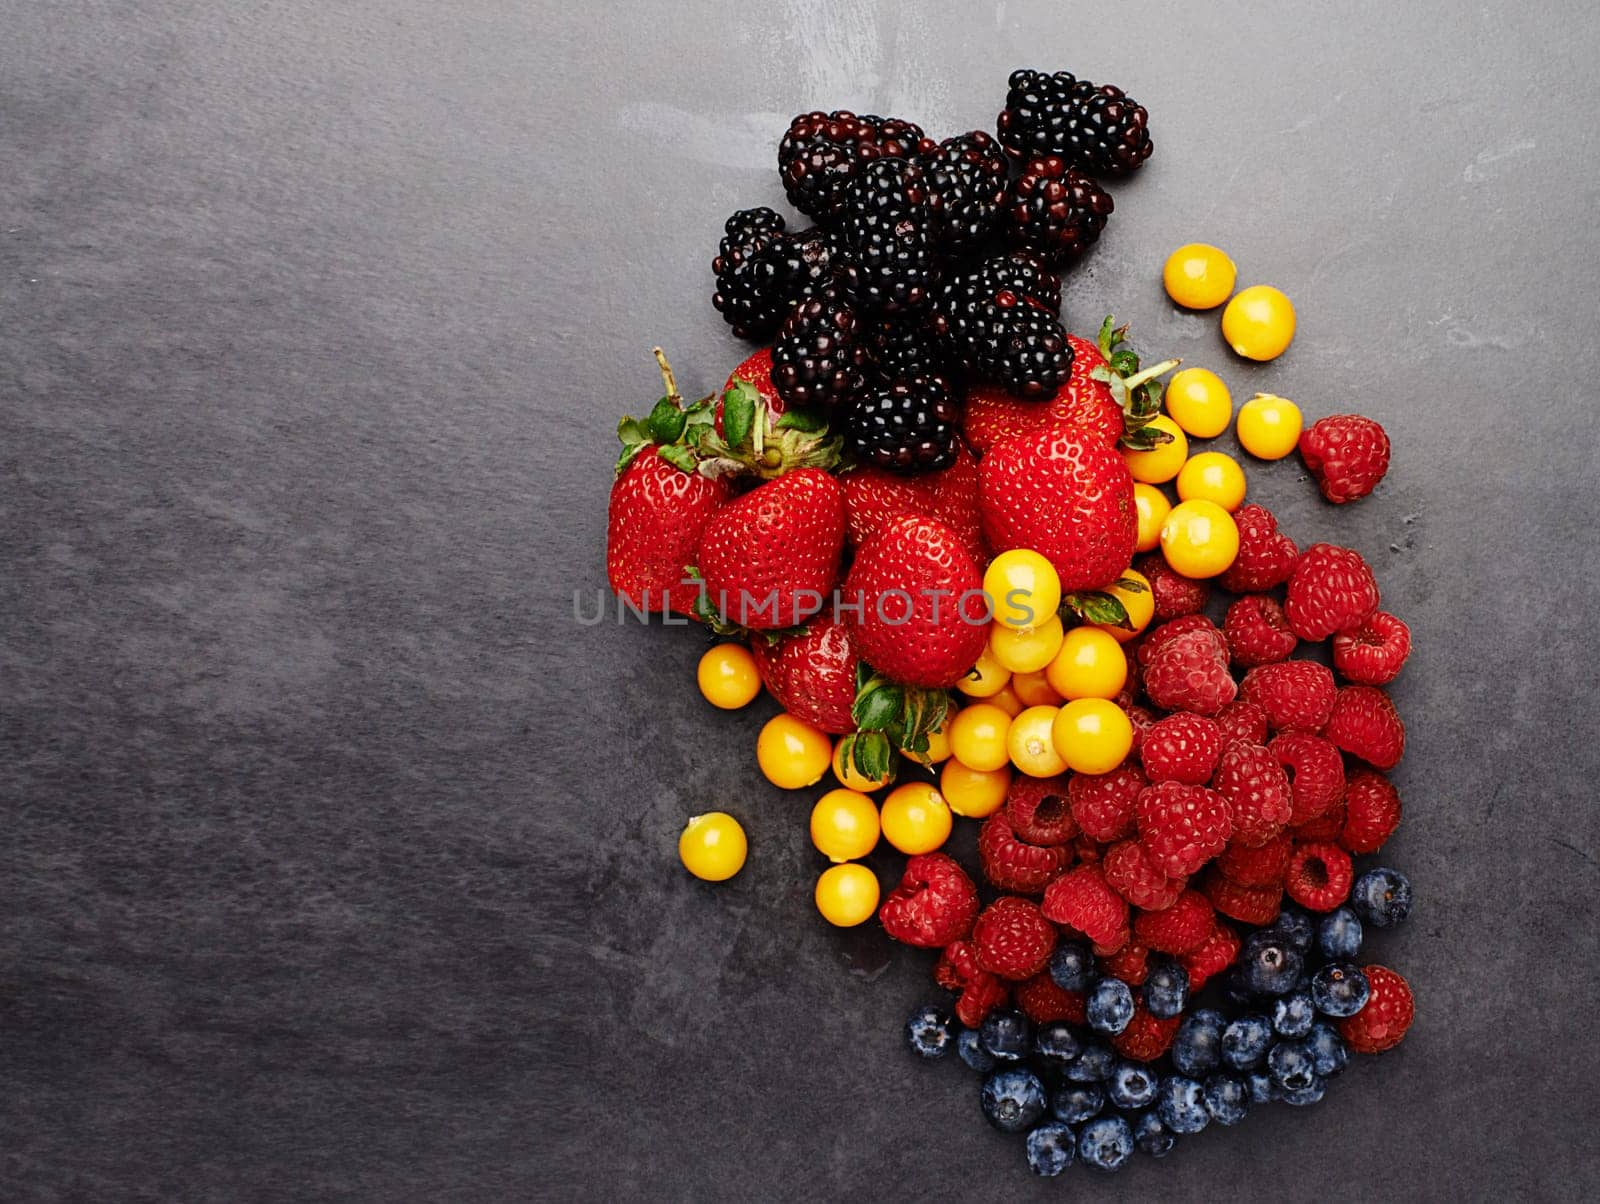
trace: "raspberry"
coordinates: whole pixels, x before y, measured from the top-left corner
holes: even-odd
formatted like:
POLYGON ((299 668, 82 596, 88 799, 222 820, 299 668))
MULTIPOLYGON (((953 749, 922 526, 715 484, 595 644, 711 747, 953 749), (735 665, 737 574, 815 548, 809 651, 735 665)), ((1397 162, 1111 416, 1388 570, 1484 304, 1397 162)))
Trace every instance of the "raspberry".
POLYGON ((1155 714, 1148 709, 1138 705, 1131 705, 1123 708, 1128 717, 1133 728, 1133 742, 1130 752, 1136 756, 1141 750, 1143 735, 1156 720, 1155 714))
POLYGON ((1094 942, 1091 947, 1096 957, 1102 960, 1113 957, 1127 947, 1131 938, 1131 929, 1125 926, 1107 940, 1102 942, 1094 942))
POLYGON ((1242 699, 1237 699, 1220 710, 1215 717, 1224 736, 1225 744, 1234 740, 1242 740, 1257 744, 1265 744, 1268 738, 1269 726, 1266 713, 1259 705, 1242 699))
POLYGON ((1237 960, 1241 947, 1240 938, 1228 924, 1218 920, 1206 942, 1197 949, 1179 958, 1189 976, 1191 996, 1200 990, 1207 981, 1233 964, 1237 960))
POLYGON ((1100 959, 1099 968, 1102 975, 1116 978, 1131 986, 1138 986, 1143 984, 1148 975, 1148 960, 1151 950, 1147 945, 1131 941, 1118 951, 1100 959))
POLYGON ((1233 824, 1232 841, 1243 846, 1259 846, 1272 841, 1292 819, 1290 782, 1275 754, 1263 745, 1235 740, 1222 751, 1211 786, 1228 801, 1233 824))
POLYGON ((1141 912, 1135 916, 1133 923, 1134 938, 1154 950, 1174 955, 1180 955, 1196 951, 1207 941, 1215 924, 1215 910, 1205 897, 1195 890, 1185 890, 1171 908, 1158 912, 1141 912))
POLYGON ((1224 848, 1231 834, 1232 826, 1227 800, 1221 795, 1203 787, 1167 782, 1150 786, 1140 793, 1135 812, 1140 841, 1155 862, 1169 876, 1193 874, 1224 848))
POLYGON ((979 966, 974 945, 965 940, 954 942, 945 948, 933 970, 933 976, 936 984, 959 995, 955 1011, 966 1027, 978 1027, 989 1011, 1007 1002, 1010 993, 999 978, 979 966))
POLYGON ((932 948, 946 946, 967 936, 977 913, 978 899, 976 888, 964 870, 954 859, 943 853, 930 853, 912 857, 907 863, 901 880, 880 907, 879 918, 888 934, 895 939, 917 947, 932 948))
POLYGON ((1345 850, 1353 854, 1373 853, 1379 850, 1397 828, 1401 818, 1401 804, 1398 791, 1384 774, 1365 768, 1356 768, 1347 775, 1345 799, 1346 811, 1344 823, 1338 841, 1345 850))
POLYGON ((1122 1032, 1111 1039, 1112 1046, 1120 1055, 1132 1061, 1147 1063, 1160 1058, 1172 1044, 1183 1019, 1182 1014, 1166 1019, 1155 1018, 1141 1003, 1136 1001, 1134 1015, 1122 1032))
POLYGON ((1305 823, 1327 812, 1343 796, 1345 785, 1343 762, 1337 747, 1325 738, 1304 733, 1287 733, 1276 737, 1267 746, 1288 775, 1291 806, 1290 825, 1305 823))
POLYGON ((1044 847, 1022 841, 1016 835, 1005 813, 1001 812, 988 817, 980 829, 978 845, 981 869, 988 882, 1000 891, 1023 894, 1038 894, 1071 863, 1071 850, 1059 847, 1044 847))
POLYGON ((1283 888, 1294 847, 1293 840, 1285 834, 1273 838, 1263 845, 1254 848, 1235 842, 1230 844, 1217 861, 1217 870, 1235 885, 1256 888, 1283 888))
POLYGON ((1280 913, 1283 890, 1277 887, 1247 887, 1231 882, 1213 868, 1202 882, 1201 889, 1217 911, 1244 924, 1259 926, 1269 923, 1280 913))
POLYGON ((1035 778, 1025 775, 1016 775, 1008 788, 1004 813, 1018 838, 1030 844, 1051 847, 1069 844, 1079 833, 1079 828, 1071 813, 1068 793, 1069 781, 1065 775, 1048 778, 1035 778))
POLYGON ((1042 906, 1044 916, 1054 923, 1072 928, 1086 935, 1096 944, 1109 945, 1125 943, 1128 926, 1128 904, 1107 884, 1103 871, 1097 866, 1080 866, 1059 878, 1046 889, 1042 906))
POLYGON ((1285 608, 1291 627, 1299 638, 1317 642, 1332 635, 1359 627, 1375 612, 1379 604, 1379 592, 1372 571, 1360 554, 1350 549, 1324 543, 1311 545, 1300 557, 1289 580, 1285 608))
POLYGON ((934 980, 939 986, 954 992, 959 992, 978 976, 985 973, 977 963, 975 948, 969 940, 958 940, 944 947, 933 969, 934 980))
POLYGON ((1145 665, 1143 681, 1146 694, 1153 704, 1165 710, 1183 710, 1203 715, 1214 715, 1237 696, 1237 686, 1229 672, 1225 642, 1213 627, 1210 632, 1195 630, 1164 640, 1145 665))
POLYGON ((1254 503, 1242 507, 1233 515, 1239 534, 1239 551, 1230 567, 1218 579, 1224 589, 1241 594, 1265 591, 1282 584, 1289 579, 1298 557, 1298 549, 1289 537, 1278 532, 1276 518, 1265 508, 1254 503))
POLYGON ((1398 973, 1381 965, 1373 964, 1362 968, 1370 987, 1370 999, 1359 1012, 1338 1022, 1340 1034, 1353 1050, 1363 1053, 1380 1053, 1392 1048, 1403 1039, 1412 1022, 1414 1014, 1414 997, 1406 980, 1398 973))
POLYGON ((1107 883, 1131 905, 1149 911, 1159 911, 1171 906, 1182 893, 1186 882, 1186 878, 1169 879, 1138 840, 1126 840, 1114 845, 1105 853, 1102 864, 1107 883))
POLYGON ((1137 648, 1135 661, 1142 668, 1152 662, 1166 643, 1180 636, 1196 632, 1204 632, 1215 641, 1218 652, 1226 656, 1227 648, 1221 633, 1207 616, 1201 614, 1183 616, 1156 626, 1147 631, 1137 648))
POLYGON ((1081 993, 1067 991, 1058 986, 1046 971, 1014 987, 1013 995, 1016 1004, 1036 1025, 1064 1021, 1081 1025, 1086 1022, 1086 997, 1081 993))
POLYGON ((1387 692, 1375 686, 1354 685, 1340 689, 1324 732, 1325 736, 1340 749, 1381 770, 1391 770, 1404 755, 1405 728, 1387 692))
POLYGON ((1341 504, 1368 496, 1385 474, 1390 462, 1390 442, 1383 427, 1375 421, 1359 415, 1345 414, 1321 418, 1300 436, 1299 450, 1308 470, 1317 481, 1323 495, 1330 502, 1341 504))
POLYGON ((1208 582, 1184 577, 1173 570, 1158 550, 1138 558, 1134 561, 1133 568, 1147 578, 1150 584, 1154 605, 1154 619, 1163 622, 1175 618, 1204 611, 1212 590, 1208 582))
POLYGON ((1298 642, 1279 603, 1269 595, 1247 595, 1234 601, 1226 612, 1223 630, 1233 662, 1243 668, 1283 661, 1293 652, 1298 642))
POLYGON ((1134 809, 1139 793, 1150 783, 1141 769, 1130 763, 1125 763, 1107 774, 1097 775, 1074 775, 1067 786, 1072 817, 1084 835, 1102 843, 1119 840, 1132 834, 1135 828, 1134 809))
POLYGON ((1203 784, 1211 778, 1223 745, 1221 730, 1215 720, 1203 716, 1179 712, 1158 721, 1147 730, 1141 744, 1141 763, 1150 782, 1175 781, 1193 785, 1203 784))
POLYGON ((1371 685, 1384 685, 1396 678, 1412 650, 1409 627, 1399 618, 1381 610, 1375 612, 1358 628, 1335 635, 1332 644, 1333 667, 1350 682, 1371 685))
POLYGON ((972 940, 980 967, 1004 979, 1020 981, 1043 971, 1054 948, 1057 933, 1035 903, 1012 896, 1002 896, 989 905, 979 916, 972 929, 972 940))
POLYGON ((1294 901, 1312 911, 1327 912, 1343 904, 1349 896, 1352 882, 1352 864, 1349 854, 1335 844, 1324 842, 1298 843, 1291 858, 1284 888, 1294 901))
POLYGON ((1073 849, 1077 862, 1082 865, 1089 865, 1097 863, 1101 860, 1103 850, 1101 845, 1088 835, 1080 835, 1074 842, 1073 849))
POLYGON ((1320 815, 1290 827, 1289 832, 1293 840, 1300 842, 1337 841, 1343 830, 1346 816, 1345 798, 1341 795, 1327 810, 1320 815))
POLYGON ((1294 660, 1258 666, 1245 674, 1240 687, 1241 696, 1261 707, 1266 713, 1269 726, 1276 731, 1320 732, 1326 723, 1338 691, 1332 672, 1325 666, 1310 660, 1294 660))

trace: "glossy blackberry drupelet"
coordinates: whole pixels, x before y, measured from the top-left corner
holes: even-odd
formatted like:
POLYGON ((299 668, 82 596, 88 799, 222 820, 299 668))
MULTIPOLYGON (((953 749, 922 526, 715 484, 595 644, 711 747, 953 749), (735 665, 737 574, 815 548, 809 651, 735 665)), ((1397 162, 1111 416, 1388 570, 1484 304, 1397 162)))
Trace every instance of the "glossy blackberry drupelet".
POLYGON ((792 234, 785 231, 783 218, 767 208, 738 211, 725 223, 725 234, 712 265, 716 281, 712 302, 739 338, 762 339, 772 336, 797 303, 824 288, 838 268, 838 240, 824 231, 810 230, 792 234))
POLYGON ((948 281, 941 292, 937 322, 952 361, 969 376, 1000 385, 1018 397, 1044 399, 1055 395, 1069 374, 1074 354, 1055 311, 1059 304, 1059 279, 1030 255, 1000 256, 948 281))
POLYGON ((844 278, 850 295, 860 307, 889 315, 923 309, 932 301, 939 279, 940 261, 933 235, 933 215, 927 179, 922 169, 908 159, 876 159, 861 169, 848 188, 841 229, 847 261, 844 278))
POLYGON ((927 176, 933 213, 935 241, 947 252, 958 253, 982 243, 998 230, 1004 212, 1009 172, 1008 157, 993 137, 981 130, 943 140, 936 149, 918 159, 927 176))
POLYGON ((841 111, 826 113, 818 111, 795 116, 778 147, 779 172, 788 198, 795 208, 826 224, 842 218, 848 186, 863 166, 879 158, 905 158, 934 152, 935 145, 915 123, 841 111))
POLYGON ((950 368, 937 335, 931 326, 927 315, 914 313, 900 316, 869 319, 862 323, 860 340, 866 354, 866 371, 871 381, 881 384, 920 376, 950 379, 950 368))
POLYGON ((831 407, 850 401, 864 389, 867 353, 854 307, 838 292, 831 290, 801 302, 784 322, 773 347, 771 380, 778 393, 789 405, 831 407))
POLYGON ((1006 214, 1005 239, 1012 246, 1036 252, 1051 267, 1061 267, 1076 261, 1099 237, 1115 207, 1111 195, 1086 174, 1070 167, 1057 155, 1030 160, 1013 183, 1006 214))
POLYGON ((1005 108, 998 118, 999 141, 1013 154, 1025 158, 1057 154, 1081 169, 1104 175, 1126 175, 1140 168, 1152 153, 1147 111, 1114 85, 1096 85, 1064 71, 1050 74, 1023 68, 1012 73, 1005 108))
POLYGON ((862 460, 898 472, 922 472, 946 467, 956 459, 959 440, 960 408, 947 384, 938 378, 916 377, 868 390, 840 410, 836 429, 844 436, 846 448, 862 460))

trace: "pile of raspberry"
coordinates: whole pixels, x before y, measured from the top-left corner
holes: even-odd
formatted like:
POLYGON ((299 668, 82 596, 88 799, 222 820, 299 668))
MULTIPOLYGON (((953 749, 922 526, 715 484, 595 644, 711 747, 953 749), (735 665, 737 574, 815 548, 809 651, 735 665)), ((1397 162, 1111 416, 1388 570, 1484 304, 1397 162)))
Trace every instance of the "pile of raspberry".
MULTIPOLYGON (((1352 859, 1380 851, 1401 820, 1401 800, 1387 774, 1403 757, 1406 729, 1385 687, 1399 673, 1411 650, 1405 623, 1382 609, 1373 570, 1357 551, 1323 542, 1300 550, 1265 508, 1251 504, 1239 510, 1240 554, 1218 583, 1234 595, 1219 626, 1210 616, 1213 585, 1175 574, 1156 551, 1134 564, 1152 583, 1156 619, 1129 651, 1130 681, 1117 701, 1133 721, 1136 742, 1128 760, 1108 774, 1014 779, 1003 808, 985 821, 978 840, 982 882, 999 895, 982 907, 979 887, 955 860, 941 852, 913 858, 880 912, 889 935, 918 947, 940 949, 934 980, 954 995, 954 1021, 976 1032, 992 1014, 1014 1007, 1033 1024, 1086 1024, 1086 995, 1062 986, 1048 971, 1059 944, 1075 941, 1091 949, 1098 975, 1127 985, 1136 1000, 1126 1024, 1109 1039, 1116 1056, 1144 1064, 1164 1057, 1179 1030, 1184 1013, 1155 1016, 1137 996, 1154 960, 1182 970, 1186 1008, 1213 979, 1222 1008, 1248 1009, 1253 994, 1231 971, 1254 935, 1297 915, 1314 922, 1344 909, 1360 871, 1352 859)), ((1374 1052, 1397 1043, 1410 1021, 1410 992, 1401 976, 1381 967, 1384 987, 1365 1008, 1339 1021, 1351 1048, 1374 1052)))

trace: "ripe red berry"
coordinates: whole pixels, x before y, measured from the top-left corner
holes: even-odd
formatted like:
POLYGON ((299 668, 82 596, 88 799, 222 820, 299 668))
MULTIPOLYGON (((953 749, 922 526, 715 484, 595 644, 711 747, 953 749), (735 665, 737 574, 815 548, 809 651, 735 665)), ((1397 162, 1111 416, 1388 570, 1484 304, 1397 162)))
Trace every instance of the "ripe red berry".
POLYGON ((1180 711, 1155 722, 1145 733, 1141 743, 1140 760, 1150 782, 1175 781, 1193 785, 1205 784, 1211 778, 1223 745, 1221 729, 1213 719, 1180 711))
POLYGON ((1005 979, 1019 982, 1045 970, 1056 941, 1056 932, 1035 903, 1013 896, 1001 896, 981 912, 972 929, 972 940, 980 967, 1005 979))
POLYGON ((986 819, 980 829, 978 844, 980 864, 984 878, 999 891, 1020 894, 1038 894, 1071 863, 1071 850, 1063 847, 1045 847, 1022 841, 1015 833, 1005 813, 999 812, 986 819))
POLYGON ((1239 550, 1232 564, 1218 579, 1223 588, 1239 594, 1260 592, 1274 588, 1289 579, 1298 558, 1298 549, 1289 537, 1278 532, 1276 518, 1265 508, 1252 503, 1243 506, 1233 515, 1239 534, 1239 550))
POLYGON ((1297 842, 1337 842, 1343 830, 1346 816, 1345 799, 1342 794, 1329 808, 1320 815, 1290 826, 1289 835, 1297 842))
POLYGON ((1332 643, 1333 667, 1353 684, 1383 685, 1393 680, 1401 670, 1411 651, 1411 638, 1409 628, 1402 620, 1384 611, 1376 611, 1361 626, 1334 636, 1332 643))
POLYGON ((1257 888, 1283 888, 1294 849, 1294 842, 1288 834, 1281 834, 1262 845, 1254 848, 1237 842, 1231 843, 1217 861, 1217 870, 1236 885, 1257 888))
POLYGON ((1332 635, 1359 627, 1377 610, 1380 599, 1375 577, 1364 559, 1355 550, 1324 543, 1311 545, 1300 557, 1288 582, 1285 612, 1296 635, 1303 640, 1320 641, 1332 635))
POLYGON ((1414 1018, 1414 998, 1408 983, 1399 973, 1380 965, 1369 965, 1363 968, 1371 991, 1367 1004, 1355 1015, 1339 1021, 1339 1031, 1351 1048, 1361 1053, 1380 1053, 1392 1048, 1403 1039, 1414 1018))
POLYGON ((1125 840, 1111 846, 1106 852, 1101 863, 1107 883, 1132 906, 1151 911, 1159 911, 1171 906, 1183 892, 1187 880, 1183 877, 1169 878, 1148 851, 1136 840, 1125 840))
POLYGON ((1325 666, 1313 661, 1301 659, 1257 666, 1246 673, 1240 687, 1242 697, 1262 708, 1272 729, 1281 732, 1320 732, 1326 724, 1337 694, 1337 686, 1332 672, 1325 666))
POLYGON ((1067 991, 1057 985, 1047 972, 1042 972, 1015 987, 1013 991, 1014 1000, 1019 1009, 1038 1025, 1061 1021, 1082 1025, 1086 1022, 1086 996, 1081 993, 1067 991))
POLYGON ((1140 842, 1169 877, 1193 874, 1225 847, 1233 829, 1227 799, 1208 788, 1172 782, 1151 785, 1139 794, 1135 813, 1140 842))
POLYGON ((1291 825, 1305 823, 1327 812, 1343 796, 1345 785, 1343 761, 1338 748, 1325 738, 1304 733, 1286 733, 1275 738, 1267 745, 1287 774, 1290 786, 1291 825))
POLYGON ((908 860, 901 880, 880 907, 879 918, 888 934, 895 939, 914 946, 928 948, 942 947, 966 937, 977 913, 978 899, 976 888, 962 867, 948 855, 936 852, 915 856, 908 860))
POLYGON ((1266 713, 1259 705, 1242 699, 1237 699, 1220 710, 1215 717, 1224 736, 1225 743, 1241 740, 1257 744, 1265 744, 1268 738, 1269 726, 1266 713))
POLYGON ((1276 887, 1248 887, 1233 883, 1213 867, 1204 877, 1200 888, 1218 912, 1247 925, 1260 926, 1269 923, 1280 913, 1283 891, 1276 887))
POLYGON ((1165 644, 1182 636, 1197 632, 1204 633, 1213 641, 1216 651, 1225 657, 1227 653, 1227 647, 1221 632, 1209 618, 1202 614, 1183 616, 1163 623, 1148 630, 1138 644, 1135 660, 1140 667, 1147 666, 1154 660, 1165 644))
POLYGON ((1157 912, 1140 912, 1133 919, 1133 932, 1135 939, 1152 949, 1174 955, 1190 953, 1200 948, 1209 938, 1215 922, 1215 911, 1210 902, 1198 891, 1185 890, 1171 908, 1157 912))
POLYGON ((1353 876, 1350 855, 1332 842, 1298 843, 1291 857, 1284 885, 1287 894, 1296 902, 1312 911, 1325 912, 1342 905, 1349 897, 1353 876))
POLYGON ((1243 846, 1260 846, 1273 840, 1292 819, 1292 810, 1289 780, 1276 755, 1263 745, 1235 740, 1224 749, 1212 780, 1212 787, 1228 801, 1233 825, 1231 841, 1243 846))
POLYGON ((1068 792, 1070 779, 1065 775, 1047 778, 1035 778, 1024 774, 1014 775, 1007 792, 1005 814, 1018 838, 1031 844, 1051 847, 1069 844, 1079 833, 1079 827, 1072 815, 1068 792))
POLYGON ((1338 841, 1351 854, 1376 853, 1394 832, 1400 822, 1402 811, 1399 793, 1384 774, 1365 768, 1356 768, 1347 774, 1344 823, 1338 841))
POLYGON ((1133 834, 1135 828, 1134 809, 1139 794, 1150 782, 1139 767, 1128 762, 1124 764, 1106 774, 1096 775, 1073 775, 1067 784, 1071 814, 1083 835, 1103 843, 1120 840, 1133 834))
POLYGON ((1341 504, 1368 496, 1385 474, 1390 463, 1390 442, 1384 429, 1379 423, 1363 416, 1348 414, 1321 418, 1300 436, 1299 449, 1306 466, 1318 483, 1324 497, 1330 502, 1341 504))
POLYGON ((1122 1032, 1111 1039, 1111 1044, 1124 1058, 1143 1063, 1151 1062, 1161 1057, 1172 1044, 1183 1019, 1182 1015, 1161 1019, 1154 1017, 1141 1002, 1136 1001, 1134 1015, 1122 1032))
POLYGON ((1242 943, 1236 932, 1222 920, 1217 920, 1207 941, 1197 949, 1178 958, 1188 974, 1191 994, 1199 991, 1209 979, 1235 963, 1241 950, 1242 943))
POLYGON ((1160 552, 1155 551, 1134 560, 1133 568, 1149 580, 1154 606, 1154 619, 1161 622, 1203 611, 1209 600, 1211 588, 1207 581, 1184 577, 1172 569, 1160 552))
POLYGON ((1148 976, 1148 961, 1151 950, 1147 945, 1131 940, 1119 950, 1100 959, 1099 968, 1103 975, 1114 977, 1132 986, 1142 985, 1148 976))
POLYGON ((1388 694, 1379 687, 1356 685, 1340 689, 1323 734, 1340 749, 1381 770, 1391 770, 1403 756, 1405 741, 1404 726, 1388 694))
MULTIPOLYGON (((1219 633, 1213 628, 1209 631, 1194 630, 1163 640, 1144 662, 1142 681, 1147 697, 1156 706, 1169 711, 1188 711, 1206 716, 1214 715, 1237 696, 1237 686, 1229 672, 1226 645, 1219 633)), ((1147 650, 1141 649, 1141 661, 1147 650)))
POLYGON ((1234 601, 1226 612, 1223 629, 1232 660, 1236 665, 1247 668, 1286 660, 1296 647, 1298 642, 1279 603, 1269 595, 1247 595, 1234 601))
POLYGON ((1109 886, 1100 867, 1091 865, 1076 868, 1056 879, 1045 891, 1042 907, 1043 915, 1052 922, 1081 932, 1098 945, 1121 947, 1127 938, 1129 913, 1127 902, 1109 886))

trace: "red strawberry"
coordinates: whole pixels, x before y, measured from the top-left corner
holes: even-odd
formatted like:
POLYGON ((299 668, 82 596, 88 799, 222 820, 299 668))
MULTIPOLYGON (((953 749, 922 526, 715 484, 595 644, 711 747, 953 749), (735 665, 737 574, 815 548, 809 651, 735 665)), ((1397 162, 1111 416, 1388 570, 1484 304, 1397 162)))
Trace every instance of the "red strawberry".
POLYGON ((843 490, 835 478, 821 469, 801 468, 784 474, 722 507, 706 524, 695 562, 706 583, 710 604, 729 622, 758 631, 797 625, 820 608, 836 584, 845 531, 843 490))
POLYGON ((1207 788, 1174 782, 1165 782, 1150 786, 1141 792, 1135 809, 1140 842, 1164 872, 1173 877, 1195 873, 1226 846, 1231 834, 1232 824, 1227 799, 1207 788))
POLYGON ((890 520, 859 549, 842 590, 847 604, 854 608, 845 617, 864 659, 891 680, 909 686, 944 688, 952 686, 969 671, 987 644, 987 627, 980 622, 968 622, 967 617, 979 618, 984 611, 981 598, 975 606, 962 609, 982 592, 982 575, 953 531, 935 520, 906 516, 890 520))
POLYGON ((1259 847, 1275 839, 1292 818, 1290 782, 1278 758, 1270 749, 1253 742, 1235 740, 1223 748, 1211 786, 1227 800, 1233 824, 1232 842, 1249 847, 1259 847))
POLYGON ((772 353, 771 347, 763 347, 753 353, 737 366, 729 376, 715 403, 715 428, 718 434, 726 437, 723 421, 726 393, 742 381, 754 388, 768 415, 775 419, 785 412, 786 404, 771 381, 772 353))
POLYGON ((1203 784, 1210 780, 1223 747, 1221 731, 1214 719, 1179 711, 1158 721, 1145 732, 1141 745, 1140 759, 1150 782, 1175 781, 1193 785, 1203 784))
POLYGON ((1374 686, 1354 685, 1339 689, 1324 734, 1335 746, 1381 770, 1391 770, 1404 755, 1405 728, 1386 691, 1374 686))
POLYGON ((1401 619, 1382 611, 1376 611, 1359 627, 1335 635, 1332 643, 1334 668, 1348 680, 1356 684, 1383 685, 1393 680, 1401 670, 1411 651, 1410 629, 1401 619))
POLYGON ((1149 581, 1154 604, 1154 619, 1162 622, 1202 612, 1209 601, 1211 590, 1210 582, 1184 577, 1173 570, 1158 550, 1139 557, 1132 566, 1149 581))
POLYGON ((985 536, 995 552, 1028 547, 1045 556, 1057 570, 1063 592, 1101 589, 1114 583, 1131 562, 1138 529, 1131 476, 1119 453, 1082 428, 1066 427, 1003 441, 992 448, 980 463, 980 493, 985 536))
POLYGON ((1100 867, 1091 865, 1079 867, 1061 876, 1046 889, 1042 906, 1043 915, 1054 923, 1075 929, 1100 946, 1121 948, 1128 936, 1128 904, 1108 884, 1100 867))
POLYGON ((1364 768, 1355 768, 1348 773, 1345 798, 1346 813, 1338 841, 1350 853, 1372 853, 1378 851, 1396 829, 1401 819, 1402 808, 1398 791, 1383 774, 1364 768))
POLYGON ((942 947, 963 939, 972 928, 978 908, 977 890, 961 866, 950 857, 941 853, 928 853, 908 859, 902 879, 880 907, 879 918, 888 934, 895 939, 914 946, 927 948, 942 947))
POLYGON ((1215 909, 1199 891, 1185 890, 1170 908, 1157 912, 1140 912, 1133 918, 1134 937, 1154 950, 1174 955, 1191 953, 1199 949, 1209 938, 1215 923, 1215 909))
POLYGON ((1161 911, 1173 905, 1184 891, 1187 881, 1185 877, 1169 878, 1151 854, 1136 840, 1125 840, 1109 847, 1101 861, 1106 882, 1132 906, 1148 911, 1161 911))
POLYGON ((972 929, 972 940, 980 967, 1004 979, 1015 981, 1025 980, 1045 970, 1057 938, 1057 932, 1034 903, 1014 896, 1002 896, 982 911, 972 929))
POLYGON ((1375 421, 1359 415, 1331 415, 1320 419, 1300 436, 1299 450, 1308 470, 1317 481, 1324 497, 1330 502, 1341 504, 1368 496, 1385 474, 1390 463, 1390 442, 1383 427, 1375 421))
POLYGON ((1414 1016, 1414 998, 1408 983, 1400 974, 1384 966, 1373 964, 1363 968, 1371 992, 1367 1003, 1358 1013, 1337 1022, 1340 1033, 1353 1050, 1363 1053, 1381 1053, 1397 1045, 1406 1035, 1414 1016))
POLYGON ((840 477, 844 489, 849 543, 860 547, 891 518, 912 515, 936 519, 954 532, 975 564, 985 564, 987 560, 982 542, 977 462, 964 446, 958 445, 956 460, 946 468, 916 475, 897 473, 867 464, 840 477))
MULTIPOLYGON (((706 524, 730 496, 729 481, 682 469, 662 456, 659 447, 651 446, 638 452, 612 485, 608 512, 607 567, 611 589, 641 610, 660 610, 664 604, 677 614, 695 616, 701 587, 692 580, 684 583, 706 524)), ((675 448, 669 455, 683 455, 685 449, 675 448)))
POLYGON ((1083 993, 1067 991, 1057 985, 1046 971, 1016 985, 1013 991, 1017 1007, 1037 1025, 1061 1021, 1082 1025, 1086 1022, 1086 997, 1083 993))
POLYGON ((983 876, 998 890, 1023 894, 1038 894, 1071 863, 1071 850, 1063 847, 1045 847, 1023 841, 1016 834, 1005 813, 999 812, 986 819, 980 829, 978 847, 983 876))
POLYGON ((1293 652, 1298 642, 1279 603, 1268 594, 1242 596, 1231 604, 1224 619, 1223 629, 1234 664, 1246 668, 1283 661, 1293 652))
POLYGON ((1035 400, 1022 400, 1013 396, 1001 386, 980 384, 968 389, 963 412, 963 434, 965 441, 979 456, 983 456, 998 443, 1018 436, 1036 433, 1049 427, 1053 421, 1048 407, 1035 400))
POLYGON ((750 647, 763 683, 784 710, 829 734, 843 734, 856 730, 851 711, 855 700, 858 657, 853 640, 845 627, 831 616, 819 614, 801 632, 780 638, 775 644, 756 638, 750 647))
POLYGON ((1240 696, 1262 708, 1272 729, 1278 731, 1320 732, 1325 725, 1334 705, 1337 689, 1332 672, 1325 666, 1313 661, 1300 659, 1262 665, 1248 670, 1240 685, 1240 696))
POLYGON ((1241 507, 1234 515, 1240 538, 1239 550, 1233 563, 1218 579, 1222 587, 1234 593, 1253 593, 1266 591, 1284 583, 1292 574, 1299 555, 1297 547, 1289 537, 1278 532, 1276 518, 1265 508, 1252 503, 1241 507))
POLYGON ((1097 379, 1097 374, 1110 366, 1096 342, 1068 333, 1067 340, 1074 353, 1067 381, 1048 405, 1053 417, 1060 421, 1077 425, 1095 431, 1110 445, 1116 445, 1125 432, 1124 413, 1108 381, 1097 379))
POLYGON ((1229 671, 1226 653, 1220 648, 1221 638, 1214 630, 1210 633, 1201 630, 1189 631, 1161 643, 1143 670, 1143 686, 1150 701, 1163 709, 1188 711, 1202 715, 1214 715, 1235 698, 1238 689, 1229 671))
POLYGON ((1288 583, 1285 611, 1296 635, 1305 640, 1316 641, 1360 626, 1379 608, 1379 592, 1372 570, 1357 551, 1319 542, 1307 549, 1296 564, 1288 583))

